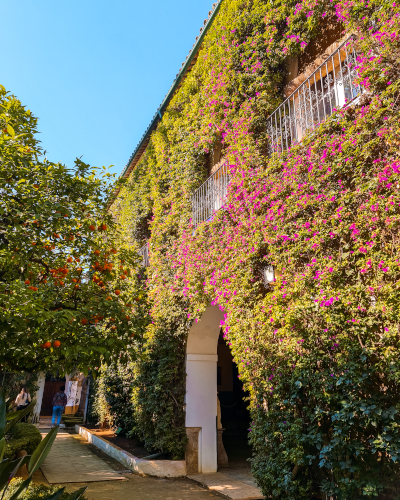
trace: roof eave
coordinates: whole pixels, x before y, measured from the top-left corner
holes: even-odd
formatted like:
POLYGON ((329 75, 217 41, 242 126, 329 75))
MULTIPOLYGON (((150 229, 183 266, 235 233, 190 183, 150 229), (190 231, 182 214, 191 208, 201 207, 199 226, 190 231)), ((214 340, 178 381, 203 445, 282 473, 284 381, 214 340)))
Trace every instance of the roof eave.
POLYGON ((214 9, 211 14, 206 23, 200 31, 200 35, 197 37, 196 41, 173 83, 170 89, 159 107, 150 124, 143 135, 136 148, 129 159, 120 177, 128 177, 135 165, 137 164, 147 147, 151 134, 156 128, 162 116, 170 101, 173 97, 176 91, 187 75, 191 68, 191 63, 197 55, 200 49, 205 36, 209 29, 219 10, 223 0, 218 0, 215 5, 214 9))

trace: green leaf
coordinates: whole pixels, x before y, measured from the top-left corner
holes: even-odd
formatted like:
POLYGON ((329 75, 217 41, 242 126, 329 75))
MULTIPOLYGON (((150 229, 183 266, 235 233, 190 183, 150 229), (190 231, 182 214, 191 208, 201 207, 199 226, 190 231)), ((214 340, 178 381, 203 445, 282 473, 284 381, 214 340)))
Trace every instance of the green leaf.
POLYGON ((11 496, 9 500, 17 500, 19 497, 20 499, 21 494, 24 493, 29 486, 29 485, 33 478, 29 477, 27 479, 22 482, 15 493, 11 496))
POLYGON ((58 430, 58 426, 50 430, 46 437, 43 439, 30 458, 28 466, 28 470, 30 477, 37 470, 38 470, 48 454, 55 439, 57 435, 58 430))
POLYGON ((78 500, 84 493, 88 487, 86 486, 87 487, 83 487, 78 490, 70 495, 71 496, 67 497, 67 500, 78 500))
POLYGON ((43 500, 58 500, 63 494, 65 490, 65 487, 62 488, 50 496, 43 500))
POLYGON ((2 490, 6 485, 15 475, 19 469, 21 467, 28 462, 29 456, 26 455, 20 459, 15 460, 11 462, 7 460, 3 461, 0 465, 0 490, 2 490), (3 469, 3 464, 5 465, 3 469))
POLYGON ((4 454, 5 450, 6 442, 4 436, 0 441, 0 462, 3 461, 4 454))
POLYGON ((16 412, 16 416, 9 420, 5 428, 5 429, 4 433, 7 434, 13 426, 17 423, 24 417, 29 414, 33 410, 35 406, 35 402, 31 402, 24 410, 19 410, 21 411, 16 412))
POLYGON ((15 132, 13 128, 10 124, 7 124, 7 131, 9 135, 13 137, 15 136, 15 132))
POLYGON ((5 434, 6 418, 6 403, 4 393, 1 389, 0 391, 0 438, 3 438, 5 434))

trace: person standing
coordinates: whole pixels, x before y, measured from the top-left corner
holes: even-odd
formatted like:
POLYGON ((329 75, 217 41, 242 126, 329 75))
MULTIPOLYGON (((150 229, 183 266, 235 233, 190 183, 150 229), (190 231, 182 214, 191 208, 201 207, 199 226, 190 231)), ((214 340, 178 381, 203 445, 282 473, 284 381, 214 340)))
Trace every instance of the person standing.
MULTIPOLYGON (((17 406, 17 411, 23 410, 29 405, 31 401, 31 397, 29 393, 27 392, 25 387, 22 387, 20 392, 17 396, 15 402, 17 406)), ((26 414, 21 420, 21 422, 26 422, 28 416, 26 414)))
POLYGON ((52 402, 53 406, 52 423, 52 428, 56 426, 56 425, 60 425, 61 419, 64 409, 67 404, 67 397, 65 393, 65 386, 60 387, 60 391, 55 394, 52 402), (57 418, 57 423, 55 422, 57 418))

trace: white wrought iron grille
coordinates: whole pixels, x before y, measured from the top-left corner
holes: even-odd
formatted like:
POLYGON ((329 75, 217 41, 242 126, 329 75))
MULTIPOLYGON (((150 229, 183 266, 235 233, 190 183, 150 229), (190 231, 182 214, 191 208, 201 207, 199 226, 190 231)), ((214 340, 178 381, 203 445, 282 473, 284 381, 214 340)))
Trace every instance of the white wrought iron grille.
POLYGON ((230 179, 229 164, 225 162, 196 190, 192 197, 193 224, 196 228, 198 224, 204 221, 210 220, 213 214, 224 205, 227 193, 227 190, 230 179))
POLYGON ((142 256, 143 262, 142 260, 142 264, 144 267, 148 267, 149 265, 149 246, 147 242, 145 245, 138 250, 138 254, 142 256))
POLYGON ((353 47, 354 36, 352 36, 346 40, 281 104, 267 120, 267 132, 269 136, 270 153, 281 152, 300 142, 306 133, 312 130, 333 113, 334 109, 338 109, 351 101, 362 92, 362 87, 354 84, 354 80, 357 75, 356 69, 356 53, 353 47))

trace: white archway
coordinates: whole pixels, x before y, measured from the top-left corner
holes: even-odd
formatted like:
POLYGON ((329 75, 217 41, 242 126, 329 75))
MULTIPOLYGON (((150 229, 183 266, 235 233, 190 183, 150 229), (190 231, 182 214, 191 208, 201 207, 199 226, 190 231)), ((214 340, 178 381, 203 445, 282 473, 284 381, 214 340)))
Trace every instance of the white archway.
POLYGON ((186 353, 186 424, 191 452, 191 459, 195 458, 197 464, 192 463, 191 468, 192 472, 210 473, 217 471, 217 430, 216 426, 217 412, 217 348, 221 322, 224 318, 224 313, 216 306, 210 306, 206 310, 199 321, 193 324, 189 332, 186 353), (197 467, 197 471, 193 470, 197 467))

